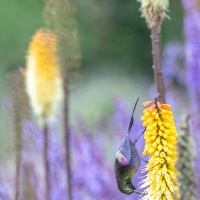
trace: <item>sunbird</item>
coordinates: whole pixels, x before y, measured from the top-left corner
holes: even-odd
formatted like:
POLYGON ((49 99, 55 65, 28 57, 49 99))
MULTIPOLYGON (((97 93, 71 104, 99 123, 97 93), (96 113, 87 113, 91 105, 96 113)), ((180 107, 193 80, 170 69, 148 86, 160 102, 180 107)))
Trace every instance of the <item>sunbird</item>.
MULTIPOLYGON (((128 131, 119 148, 117 152, 116 151, 115 166, 115 175, 118 188, 122 193, 127 194, 136 193, 142 195, 142 193, 137 191, 133 184, 132 183, 132 179, 134 175, 135 175, 139 168, 141 163, 141 159, 137 150, 135 146, 136 143, 139 138, 133 142, 131 141, 130 136, 131 129, 134 121, 134 117, 133 117, 136 106, 138 102, 139 98, 138 98, 134 106, 131 118, 129 125, 128 131)), ((143 133, 139 136, 140 137, 143 133)))

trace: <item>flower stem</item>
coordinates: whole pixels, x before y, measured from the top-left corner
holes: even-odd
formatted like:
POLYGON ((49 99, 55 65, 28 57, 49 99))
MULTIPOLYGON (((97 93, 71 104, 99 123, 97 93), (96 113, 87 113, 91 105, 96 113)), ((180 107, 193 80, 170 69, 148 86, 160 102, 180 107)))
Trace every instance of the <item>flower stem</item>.
POLYGON ((67 77, 65 73, 64 82, 64 131, 65 131, 64 135, 64 139, 66 155, 66 172, 67 176, 68 194, 68 200, 72 200, 72 194, 71 177, 71 162, 70 145, 70 135, 68 114, 69 112, 68 102, 69 96, 69 92, 68 88, 69 82, 67 77))
POLYGON ((161 59, 160 42, 160 24, 158 24, 158 25, 151 28, 151 33, 152 47, 153 63, 154 77, 156 88, 158 101, 165 103, 165 91, 163 79, 162 74, 161 59))
POLYGON ((48 158, 49 142, 49 133, 47 124, 45 123, 43 131, 44 131, 44 154, 45 170, 45 175, 46 191, 46 200, 50 200, 50 173, 49 162, 48 158))
POLYGON ((20 167, 22 158, 22 139, 21 122, 20 115, 17 109, 15 107, 14 121, 15 129, 15 133, 16 139, 15 137, 16 145, 16 176, 15 193, 15 200, 19 200, 20 190, 20 176, 21 178, 20 173, 21 175, 20 171, 20 167))

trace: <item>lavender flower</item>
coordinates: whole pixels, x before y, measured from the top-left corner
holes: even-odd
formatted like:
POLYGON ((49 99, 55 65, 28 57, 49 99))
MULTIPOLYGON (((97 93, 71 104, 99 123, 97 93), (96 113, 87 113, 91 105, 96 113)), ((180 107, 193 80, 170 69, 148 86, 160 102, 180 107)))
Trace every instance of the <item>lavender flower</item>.
POLYGON ((197 8, 196 1, 194 0, 189 1, 189 2, 185 0, 182 0, 184 9, 185 9, 184 28, 185 35, 186 41, 185 39, 186 60, 186 64, 188 72, 189 77, 188 82, 188 86, 192 99, 191 97, 193 108, 198 109, 200 108, 200 61, 199 57, 200 43, 200 25, 199 21, 200 17, 200 13, 197 8))
MULTIPOLYGON (((66 187, 65 164, 66 166, 65 159, 64 150, 63 146, 61 142, 57 136, 55 139, 55 135, 54 133, 58 131, 55 127, 51 126, 51 130, 55 131, 51 135, 49 145, 49 153, 50 173, 51 189, 50 194, 51 200, 62 200, 66 199, 66 187)), ((41 154, 42 154, 42 151, 44 139, 42 132, 42 130, 35 125, 30 121, 26 121, 24 124, 24 138, 25 142, 24 142, 26 150, 24 152, 24 157, 26 157, 29 161, 30 159, 30 154, 32 154, 32 156, 31 156, 34 160, 34 169, 36 170, 37 176, 37 180, 38 184, 36 188, 38 189, 37 193, 39 194, 38 200, 40 200, 44 199, 44 185, 42 184, 44 180, 43 162, 41 154), (26 143, 31 140, 30 144, 26 143)))
POLYGON ((33 200, 38 200, 39 198, 39 194, 37 190, 38 187, 37 186, 38 184, 37 179, 34 168, 33 167, 33 163, 25 161, 23 161, 21 165, 21 184, 20 182, 21 190, 20 199, 23 200, 28 200, 26 199, 33 200))
POLYGON ((177 111, 184 110, 185 113, 184 107, 185 108, 186 106, 186 102, 188 102, 188 97, 186 87, 187 89, 187 82, 186 77, 185 79, 187 73, 184 62, 185 62, 185 54, 184 47, 181 43, 174 41, 170 41, 165 47, 163 53, 162 68, 163 66, 163 74, 165 86, 166 94, 166 102, 173 106, 177 111))
MULTIPOLYGON (((119 98, 114 99, 114 106, 112 115, 108 118, 102 117, 108 121, 107 126, 103 128, 91 131, 86 122, 81 117, 77 118, 75 127, 70 127, 71 135, 72 169, 72 182, 73 200, 122 200, 136 200, 140 197, 135 194, 127 196, 119 192, 114 175, 114 165, 115 153, 127 130, 132 110, 131 106, 119 98)), ((39 200, 45 199, 44 171, 43 164, 42 151, 44 139, 41 129, 36 126, 31 120, 24 120, 22 124, 23 129, 22 138, 23 145, 22 152, 21 172, 20 195, 21 199, 26 199, 29 195, 30 199, 39 200)), ((65 172, 66 164, 64 147, 61 139, 57 133, 61 127, 57 127, 56 124, 50 125, 50 137, 49 156, 51 189, 50 194, 51 200, 66 200, 66 176, 65 172)), ((0 181, 2 186, 0 190, 0 196, 6 200, 11 200, 13 192, 14 174, 12 173, 8 173, 9 178, 3 179, 4 185, 0 178, 0 181)), ((137 138, 143 130, 138 127, 140 126, 139 121, 135 120, 131 134, 133 140, 137 138)), ((133 182, 137 189, 140 181, 139 175, 141 177, 140 171, 135 176, 133 182)), ((136 145, 141 155, 143 148, 143 140, 141 138, 136 145)))
POLYGON ((190 92, 192 107, 191 118, 192 116, 191 130, 195 142, 196 156, 196 172, 197 182, 198 198, 200 198, 200 189, 199 191, 200 185, 200 149, 199 145, 200 137, 199 133, 200 125, 200 119, 199 115, 200 107, 200 58, 199 54, 200 50, 200 22, 199 24, 200 17, 200 13, 197 7, 197 3, 196 0, 186 1, 188 0, 182 0, 183 7, 185 12, 184 25, 185 38, 186 62, 187 69, 188 75, 188 88, 190 92))
POLYGON ((1 164, 0 169, 0 181, 1 185, 0 190, 0 199, 3 200, 12 200, 14 197, 14 182, 12 178, 13 174, 14 176, 14 171, 10 168, 10 164, 12 163, 5 163, 4 161, 4 164, 1 164))
POLYGON ((180 85, 181 86, 185 86, 186 84, 185 78, 186 72, 184 64, 184 58, 185 54, 183 46, 181 43, 174 41, 170 41, 165 47, 163 53, 162 68, 163 66, 163 74, 165 78, 164 80, 165 82, 165 86, 171 85, 171 84, 175 83, 180 85))

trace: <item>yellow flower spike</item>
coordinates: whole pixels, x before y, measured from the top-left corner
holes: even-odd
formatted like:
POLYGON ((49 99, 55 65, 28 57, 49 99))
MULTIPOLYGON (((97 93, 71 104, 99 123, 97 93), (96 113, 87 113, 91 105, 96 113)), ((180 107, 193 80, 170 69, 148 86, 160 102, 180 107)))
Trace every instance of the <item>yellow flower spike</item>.
POLYGON ((178 184, 177 180, 178 172, 175 167, 177 159, 177 151, 176 147, 177 139, 178 134, 177 133, 172 112, 170 111, 171 105, 159 103, 156 98, 153 103, 144 103, 145 107, 150 106, 149 108, 146 108, 144 114, 142 118, 143 124, 146 128, 144 135, 145 141, 145 149, 143 155, 149 154, 149 161, 146 167, 146 170, 148 173, 143 187, 147 187, 147 194, 143 199, 156 200, 177 200, 180 198, 173 198, 178 196, 178 184), (148 115, 145 114, 148 113, 148 115))
POLYGON ((50 119, 55 118, 55 114, 56 114, 61 103, 63 98, 63 91, 61 73, 59 67, 59 63, 57 55, 57 42, 56 35, 52 31, 44 29, 39 29, 33 37, 31 42, 29 46, 27 58, 27 68, 25 76, 26 90, 29 97, 31 106, 37 118, 40 125, 41 125, 50 119))

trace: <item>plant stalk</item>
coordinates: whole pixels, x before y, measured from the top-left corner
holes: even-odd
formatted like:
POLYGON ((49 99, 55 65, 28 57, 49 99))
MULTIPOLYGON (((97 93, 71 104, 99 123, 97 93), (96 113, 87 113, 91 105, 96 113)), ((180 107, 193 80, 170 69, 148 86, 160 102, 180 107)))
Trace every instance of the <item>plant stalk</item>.
POLYGON ((21 122, 20 115, 17 109, 15 107, 14 120, 15 131, 16 151, 16 176, 15 193, 15 200, 19 200, 20 190, 20 181, 21 177, 20 168, 22 157, 22 133, 21 122))
POLYGON ((49 133, 47 124, 45 122, 44 126, 44 130, 43 128, 44 134, 44 154, 45 170, 45 175, 46 191, 46 200, 50 200, 50 174, 49 161, 48 157, 49 143, 49 133))
POLYGON ((151 35, 152 47, 153 63, 154 77, 156 88, 158 101, 162 102, 160 103, 165 103, 165 91, 163 79, 162 75, 161 58, 160 41, 160 23, 158 23, 157 26, 151 28, 151 35))
POLYGON ((69 121, 68 116, 69 110, 69 106, 68 108, 69 102, 68 103, 69 97, 69 88, 68 90, 69 83, 68 79, 65 73, 64 82, 64 133, 64 140, 66 155, 66 171, 67 177, 68 195, 68 200, 72 200, 72 192, 71 175, 71 162, 70 145, 70 138, 69 121))

